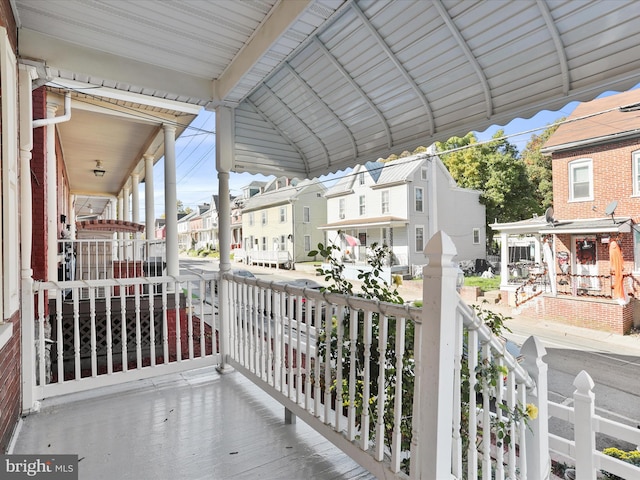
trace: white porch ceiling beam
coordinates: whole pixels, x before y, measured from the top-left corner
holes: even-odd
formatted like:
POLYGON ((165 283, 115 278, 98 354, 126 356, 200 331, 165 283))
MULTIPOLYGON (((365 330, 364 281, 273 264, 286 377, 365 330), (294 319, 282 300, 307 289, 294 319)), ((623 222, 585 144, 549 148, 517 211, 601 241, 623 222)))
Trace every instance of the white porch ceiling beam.
POLYGON ((424 93, 399 60, 389 46, 381 36, 378 31, 371 23, 362 10, 355 3, 351 3, 350 7, 357 13, 363 24, 368 30, 373 38, 387 55, 390 60, 406 81, 411 87, 424 106, 427 114, 430 128, 430 135, 435 135, 435 122, 433 113, 428 101, 424 93))
POLYGON ((213 82, 213 96, 216 101, 223 101, 230 92, 237 86, 240 81, 263 56, 268 53, 273 44, 279 39, 307 8, 313 0, 297 0, 295 1, 281 1, 275 8, 259 29, 255 31, 251 39, 240 51, 218 79, 213 82))
POLYGON ((476 58, 469 47, 466 41, 442 4, 440 0, 433 0, 433 4, 438 11, 441 17, 447 26, 450 32, 464 53, 468 61, 471 65, 479 79, 484 93, 486 109, 486 115, 489 119, 493 113, 493 104, 490 87, 483 70, 476 58))
POLYGON ((149 88, 164 92, 189 98, 204 99, 211 99, 212 83, 211 79, 197 77, 180 72, 133 60, 84 47, 41 34, 32 30, 22 28, 19 33, 19 57, 34 60, 46 59, 46 66, 65 72, 75 72, 88 74, 92 77, 126 83, 133 86, 149 88))
POLYGON ((386 119, 382 113, 373 102, 345 69, 318 38, 314 36, 313 40, 315 45, 318 49, 332 64, 336 69, 351 86, 362 98, 375 113, 386 133, 387 141, 387 148, 391 149, 393 142, 389 125, 386 119))
POLYGON ((563 85, 563 94, 567 95, 570 90, 570 77, 568 64, 564 45, 563 45, 561 37, 556 24, 549 10, 547 3, 540 0, 537 0, 537 4, 539 8, 555 47, 558 54, 559 65, 561 70, 563 85))

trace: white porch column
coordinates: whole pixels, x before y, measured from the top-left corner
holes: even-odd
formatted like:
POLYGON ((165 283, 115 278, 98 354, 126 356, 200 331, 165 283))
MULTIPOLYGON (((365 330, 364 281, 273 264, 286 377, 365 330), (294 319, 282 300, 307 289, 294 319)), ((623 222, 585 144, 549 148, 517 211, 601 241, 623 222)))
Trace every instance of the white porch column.
POLYGON ((36 69, 20 64, 19 70, 20 126, 19 134, 20 148, 20 231, 21 253, 20 261, 21 269, 21 326, 22 368, 22 408, 24 412, 31 411, 34 405, 35 367, 35 355, 34 302, 32 294, 33 286, 33 271, 31 267, 32 243, 32 195, 30 162, 32 158, 33 140, 32 117, 32 79, 36 77, 36 69))
POLYGON ((127 221, 131 221, 130 198, 130 188, 128 184, 126 184, 123 189, 123 220, 127 221))
POLYGON ((412 467, 411 478, 430 480, 450 479, 452 462, 452 429, 454 394, 454 374, 456 318, 456 310, 458 299, 456 288, 457 268, 453 266, 452 259, 457 253, 453 240, 442 231, 438 231, 431 238, 425 248, 425 254, 428 258, 428 265, 423 268, 423 298, 422 323, 416 324, 415 339, 415 381, 413 407, 413 435, 411 451, 412 467))
POLYGON ((140 219, 140 215, 139 188, 139 174, 132 174, 131 179, 132 205, 131 209, 132 213, 132 221, 135 223, 139 223, 140 219))
POLYGON ((70 238, 74 240, 77 238, 76 219, 75 203, 76 197, 74 194, 69 194, 69 215, 68 222, 70 226, 70 238))
POLYGON ((221 106, 216 109, 216 167, 219 185, 218 189, 219 199, 218 222, 220 261, 220 282, 218 295, 220 326, 219 338, 221 363, 218 367, 218 371, 225 371, 227 356, 230 352, 229 332, 230 324, 229 287, 228 283, 224 278, 224 274, 230 270, 230 223, 229 172, 233 164, 233 145, 232 130, 233 112, 231 108, 221 106))
POLYGON ((176 129, 174 125, 164 124, 164 149, 165 153, 164 157, 165 197, 166 243, 166 258, 167 274, 176 276, 179 275, 178 243, 177 224, 176 158, 175 153, 175 133, 176 129))
MULTIPOLYGON (((57 208, 57 173, 55 141, 55 134, 56 128, 55 124, 46 125, 46 189, 47 245, 47 279, 51 281, 57 281, 58 277, 57 265, 58 263, 57 254, 58 250, 57 245, 58 236, 57 225, 58 221, 57 208)), ((47 118, 51 118, 56 117, 57 105, 53 103, 47 102, 47 118)))
POLYGON ((508 234, 504 232, 500 232, 501 244, 501 268, 500 272, 501 280, 500 286, 505 288, 508 284, 509 276, 508 263, 509 255, 508 234))
POLYGON ((154 159, 152 155, 148 154, 144 155, 145 165, 145 235, 147 240, 155 239, 155 229, 154 231, 155 222, 154 191, 153 163, 154 159))

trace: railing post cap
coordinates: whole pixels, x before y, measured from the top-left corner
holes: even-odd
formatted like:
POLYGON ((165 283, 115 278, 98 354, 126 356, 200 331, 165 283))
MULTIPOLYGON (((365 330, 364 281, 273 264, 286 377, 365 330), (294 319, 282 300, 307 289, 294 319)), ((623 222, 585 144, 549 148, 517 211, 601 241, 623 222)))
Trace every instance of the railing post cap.
POLYGON ((452 260, 457 254, 457 250, 454 243, 446 233, 442 231, 437 231, 431 238, 425 247, 424 252, 429 261, 428 266, 443 266, 450 267, 452 264, 452 260))
POLYGON ((584 393, 589 392, 594 388, 595 384, 592 379, 590 375, 583 369, 576 377, 573 384, 576 388, 578 392, 584 393))

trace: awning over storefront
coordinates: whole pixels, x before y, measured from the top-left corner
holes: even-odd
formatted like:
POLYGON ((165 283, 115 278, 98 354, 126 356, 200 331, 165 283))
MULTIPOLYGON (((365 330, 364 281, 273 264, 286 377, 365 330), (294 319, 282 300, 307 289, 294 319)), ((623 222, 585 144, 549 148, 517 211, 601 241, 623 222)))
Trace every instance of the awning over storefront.
POLYGON ((616 232, 623 233, 631 232, 631 221, 630 217, 586 219, 564 220, 556 220, 549 222, 543 217, 534 217, 534 218, 516 222, 498 223, 491 224, 490 227, 499 232, 515 235, 556 234, 579 234, 612 233, 616 232))
POLYGON ((324 225, 317 227, 322 230, 336 230, 348 228, 360 228, 377 227, 396 227, 408 225, 408 220, 400 217, 390 216, 383 216, 381 217, 376 217, 352 219, 345 220, 324 225))

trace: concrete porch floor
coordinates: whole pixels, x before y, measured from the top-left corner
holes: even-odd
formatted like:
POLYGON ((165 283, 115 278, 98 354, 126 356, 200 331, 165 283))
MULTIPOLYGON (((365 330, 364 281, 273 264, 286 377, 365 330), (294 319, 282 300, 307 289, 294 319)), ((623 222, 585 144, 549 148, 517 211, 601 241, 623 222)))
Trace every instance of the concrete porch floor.
POLYGON ((226 479, 311 479, 326 480, 375 478, 302 421, 290 425, 284 424, 284 408, 238 372, 219 375, 213 367, 185 372, 43 401, 41 412, 25 417, 22 421, 9 453, 24 454, 79 454, 79 480, 150 479, 158 480, 226 479))

